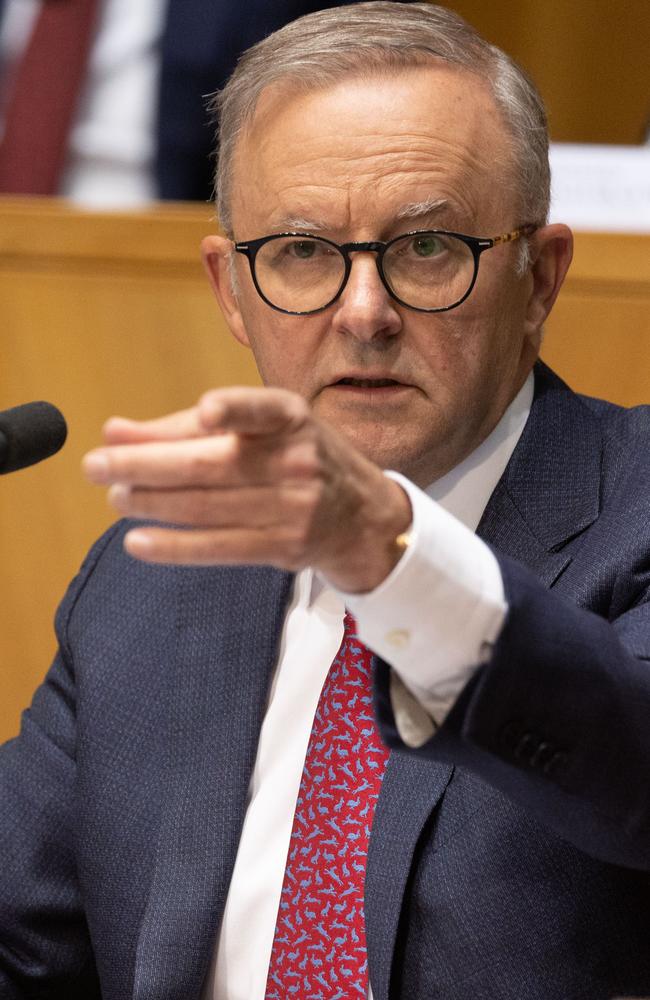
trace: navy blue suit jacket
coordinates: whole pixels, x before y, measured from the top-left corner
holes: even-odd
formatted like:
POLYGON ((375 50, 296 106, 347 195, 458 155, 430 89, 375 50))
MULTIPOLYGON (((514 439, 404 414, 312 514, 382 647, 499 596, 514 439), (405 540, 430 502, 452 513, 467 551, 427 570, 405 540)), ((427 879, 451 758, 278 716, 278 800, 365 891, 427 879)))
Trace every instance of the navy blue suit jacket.
MULTIPOLYGON (((479 526, 502 566, 509 608, 507 622, 491 657, 464 689, 442 730, 419 751, 407 751, 397 737, 386 692, 386 664, 376 663, 376 706, 385 737, 393 746, 373 825, 366 878, 366 913, 370 974, 376 1000, 601 1000, 650 994, 650 600, 650 413, 646 407, 631 411, 577 397, 541 366, 530 420, 479 526)), ((271 568, 156 568, 128 558, 120 545, 126 526, 118 523, 93 549, 57 614, 60 653, 23 720, 21 736, 0 750, 0 998, 13 1000, 34 996, 86 1000, 190 1000, 199 996, 223 911, 246 806, 246 797, 292 578, 271 568)))

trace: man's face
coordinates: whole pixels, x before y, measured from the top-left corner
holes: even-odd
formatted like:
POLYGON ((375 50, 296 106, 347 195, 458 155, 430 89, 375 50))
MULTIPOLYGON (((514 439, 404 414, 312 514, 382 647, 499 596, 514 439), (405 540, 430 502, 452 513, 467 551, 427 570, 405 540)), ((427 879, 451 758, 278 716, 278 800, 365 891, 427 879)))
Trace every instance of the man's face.
MULTIPOLYGON (((440 228, 482 237, 504 233, 530 220, 519 218, 506 134, 487 88, 469 73, 444 65, 378 78, 345 80, 339 85, 301 95, 275 84, 262 94, 252 126, 239 143, 234 162, 232 217, 236 241, 294 230, 320 235, 337 242, 386 240, 407 231, 440 228)), ((307 316, 284 315, 265 305, 253 286, 246 258, 235 253, 236 303, 228 318, 235 336, 252 347, 264 384, 288 388, 307 398, 317 416, 333 424, 380 467, 397 469, 425 486, 457 464, 487 436, 521 386, 538 350, 537 337, 525 320, 532 278, 516 274, 517 246, 501 245, 483 255, 476 285, 469 299, 448 313, 418 313, 393 301, 379 280, 374 253, 354 254, 350 279, 340 299, 320 313, 307 316), (374 387, 353 384, 363 380, 393 383, 374 387)))

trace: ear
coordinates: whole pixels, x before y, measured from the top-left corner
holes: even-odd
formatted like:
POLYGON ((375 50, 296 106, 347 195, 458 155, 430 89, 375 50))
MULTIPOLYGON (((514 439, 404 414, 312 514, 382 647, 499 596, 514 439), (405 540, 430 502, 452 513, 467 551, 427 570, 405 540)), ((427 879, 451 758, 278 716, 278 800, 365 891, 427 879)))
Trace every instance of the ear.
POLYGON ((527 303, 525 324, 526 332, 531 339, 541 338, 541 329, 554 304, 567 272, 573 255, 573 235, 568 226, 561 224, 543 226, 530 238, 532 288, 527 303))
POLYGON ((231 269, 232 265, 233 245, 232 241, 224 237, 216 235, 211 235, 204 238, 201 243, 201 253, 203 265, 212 289, 222 311, 231 332, 237 341, 250 348, 250 342, 246 332, 233 283, 231 269))

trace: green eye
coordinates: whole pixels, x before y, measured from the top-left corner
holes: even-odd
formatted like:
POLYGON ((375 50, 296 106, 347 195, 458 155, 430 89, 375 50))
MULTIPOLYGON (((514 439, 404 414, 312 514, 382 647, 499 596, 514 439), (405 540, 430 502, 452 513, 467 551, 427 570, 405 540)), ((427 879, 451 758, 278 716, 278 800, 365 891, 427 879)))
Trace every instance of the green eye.
POLYGON ((422 257, 430 257, 440 252, 442 248, 439 240, 433 236, 424 236, 413 239, 413 249, 416 255, 422 257))
POLYGON ((308 259, 314 256, 316 250, 316 246, 315 242, 301 241, 292 244, 291 247, 293 255, 301 259, 308 259))

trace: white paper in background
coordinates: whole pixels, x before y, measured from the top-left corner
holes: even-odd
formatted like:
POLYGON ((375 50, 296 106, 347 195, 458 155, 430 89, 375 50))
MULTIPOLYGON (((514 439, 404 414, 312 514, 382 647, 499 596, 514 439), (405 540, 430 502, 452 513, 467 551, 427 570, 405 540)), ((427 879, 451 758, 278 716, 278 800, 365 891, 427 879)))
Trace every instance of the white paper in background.
POLYGON ((565 144, 551 144, 550 158, 552 178, 551 221, 567 223, 577 230, 640 233, 650 233, 650 147, 565 144))

